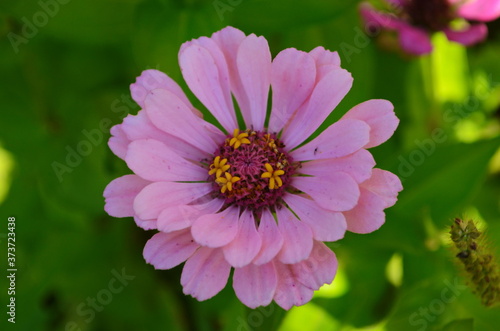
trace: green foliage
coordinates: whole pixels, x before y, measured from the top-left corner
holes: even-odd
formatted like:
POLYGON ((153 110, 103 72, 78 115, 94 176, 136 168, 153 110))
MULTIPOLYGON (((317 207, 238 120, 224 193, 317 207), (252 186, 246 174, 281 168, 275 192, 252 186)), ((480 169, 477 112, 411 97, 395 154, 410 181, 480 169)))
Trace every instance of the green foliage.
MULTIPOLYGON (((0 136, 0 199, 5 190, 6 195, 0 206, 0 264, 5 270, 7 217, 16 216, 17 316, 15 328, 7 321, 2 307, 1 330, 79 330, 360 330, 368 327, 372 330, 497 330, 500 323, 498 310, 484 308, 469 288, 444 237, 451 219, 472 210, 482 218, 493 247, 500 255, 500 174, 498 110, 500 103, 499 39, 468 50, 437 37, 435 54, 421 59, 406 58, 379 49, 375 40, 367 37, 359 20, 356 1, 152 0, 31 1, 5 0, 0 7, 0 69, 2 73, 0 136), (402 123, 389 142, 372 150, 379 167, 400 175, 404 188, 396 205, 387 211, 387 220, 380 230, 367 235, 348 234, 340 242, 329 244, 338 256, 341 274, 329 289, 325 288, 308 304, 285 312, 275 304, 252 310, 237 301, 230 282, 217 297, 201 303, 181 293, 180 267, 167 271, 156 271, 142 259, 143 246, 153 233, 137 228, 132 219, 115 219, 104 213, 102 191, 112 179, 131 172, 108 148, 109 128, 129 113, 135 114, 140 108, 131 101, 128 87, 143 70, 154 67, 168 74, 183 86, 195 106, 207 113, 185 86, 177 61, 177 52, 184 41, 209 35, 227 25, 267 37, 273 55, 290 46, 307 51, 319 45, 339 52, 343 66, 354 75, 353 89, 323 125, 322 130, 343 115, 351 107, 370 98, 390 99, 402 123), (88 298, 97 297, 123 269, 132 279, 98 311, 90 312, 88 298), (88 153, 76 153, 84 141, 91 147, 88 153), (396 253, 401 264, 389 265, 396 253), (57 4, 46 11, 40 3, 57 4), (400 284, 392 280, 402 275, 400 284)), ((0 278, 0 291, 4 294, 8 280, 0 278)), ((2 293, 0 306, 7 304, 2 293)))
POLYGON ((473 325, 473 319, 460 319, 451 322, 444 326, 442 330, 445 331, 470 331, 474 330, 473 325))

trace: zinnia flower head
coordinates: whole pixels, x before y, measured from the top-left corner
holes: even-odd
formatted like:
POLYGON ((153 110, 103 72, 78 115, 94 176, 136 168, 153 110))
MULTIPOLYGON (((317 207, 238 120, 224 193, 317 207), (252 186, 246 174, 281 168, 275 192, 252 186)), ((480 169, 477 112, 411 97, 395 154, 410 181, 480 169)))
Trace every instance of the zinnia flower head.
POLYGON ((375 9, 369 2, 362 3, 360 10, 362 17, 371 28, 379 28, 397 31, 401 48, 408 53, 418 55, 430 53, 433 49, 430 37, 433 33, 443 31, 450 41, 457 42, 466 46, 471 46, 484 40, 488 34, 487 26, 483 23, 500 17, 500 0, 385 0, 390 8, 389 12, 375 9))
POLYGON ((319 47, 308 53, 291 48, 283 50, 272 60, 267 41, 252 34, 248 36, 236 28, 228 27, 208 37, 203 37, 184 43, 178 56, 183 76, 189 88, 218 121, 223 130, 205 121, 176 83, 166 75, 156 70, 145 70, 131 87, 132 96, 142 108, 137 115, 130 115, 111 129, 110 147, 115 154, 123 159, 134 173, 115 179, 105 188, 106 211, 114 217, 133 217, 140 228, 159 230, 147 243, 144 252, 145 260, 159 269, 170 269, 184 262, 181 280, 184 292, 200 300, 211 298, 226 286, 232 268, 234 268, 233 287, 238 298, 250 308, 268 304, 273 300, 284 309, 307 303, 318 288, 333 281, 337 268, 336 256, 323 242, 341 240, 346 230, 365 234, 378 229, 385 221, 384 209, 393 205, 402 186, 398 178, 390 172, 373 168, 376 162, 366 149, 381 144, 393 134, 399 122, 389 101, 369 100, 355 107, 315 138, 304 144, 348 92, 353 82, 351 75, 341 67, 338 54, 319 47), (245 124, 239 127, 233 97, 245 124), (271 109, 268 113, 268 100, 272 88, 271 109))

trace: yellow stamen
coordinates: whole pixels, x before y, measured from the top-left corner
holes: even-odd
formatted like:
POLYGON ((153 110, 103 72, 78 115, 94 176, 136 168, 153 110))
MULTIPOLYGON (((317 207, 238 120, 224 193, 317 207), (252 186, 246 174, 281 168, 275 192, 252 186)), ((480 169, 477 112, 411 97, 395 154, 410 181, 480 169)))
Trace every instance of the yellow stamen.
POLYGON ((230 173, 226 172, 225 173, 225 179, 224 177, 220 177, 216 179, 216 183, 217 181, 221 186, 221 193, 225 193, 226 190, 231 191, 232 189, 232 184, 240 180, 240 178, 236 176, 232 176, 230 173))
POLYGON ((268 163, 267 164, 266 162, 265 167, 267 171, 262 174, 260 178, 269 178, 269 188, 272 189, 278 188, 282 186, 283 184, 282 179, 278 176, 280 176, 286 173, 282 170, 273 170, 272 166, 268 163))
POLYGON ((229 145, 232 146, 234 145, 234 149, 240 148, 239 147, 243 144, 250 144, 250 140, 245 137, 248 137, 248 133, 245 132, 241 133, 240 134, 239 129, 234 129, 233 136, 234 137, 230 140, 229 145))
POLYGON ((227 159, 223 158, 225 159, 220 160, 220 156, 217 156, 214 160, 213 164, 210 165, 209 175, 216 173, 216 178, 219 178, 223 172, 226 172, 230 167, 229 163, 228 165, 227 163, 227 159))

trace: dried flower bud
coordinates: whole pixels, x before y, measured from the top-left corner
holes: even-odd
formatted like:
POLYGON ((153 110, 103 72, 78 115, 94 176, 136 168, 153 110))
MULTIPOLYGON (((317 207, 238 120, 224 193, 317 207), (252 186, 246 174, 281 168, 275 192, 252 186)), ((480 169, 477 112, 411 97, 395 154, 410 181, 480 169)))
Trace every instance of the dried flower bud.
POLYGON ((489 251, 485 243, 484 234, 479 231, 472 220, 466 222, 456 217, 451 227, 450 234, 452 240, 459 251, 456 255, 463 264, 466 271, 470 278, 469 285, 473 290, 481 299, 484 306, 492 306, 500 302, 500 276, 498 264, 494 260, 493 256, 489 251))

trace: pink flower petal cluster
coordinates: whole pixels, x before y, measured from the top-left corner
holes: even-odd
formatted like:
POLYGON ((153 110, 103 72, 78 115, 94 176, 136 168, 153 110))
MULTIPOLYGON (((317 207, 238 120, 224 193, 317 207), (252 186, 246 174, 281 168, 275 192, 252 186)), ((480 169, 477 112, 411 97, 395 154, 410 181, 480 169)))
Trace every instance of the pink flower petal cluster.
POLYGON ((500 17, 500 0, 385 0, 392 9, 388 12, 375 9, 369 2, 362 3, 360 7, 361 14, 367 25, 373 28, 380 28, 397 31, 401 48, 408 53, 418 55, 430 53, 433 49, 430 37, 434 32, 443 31, 447 37, 451 41, 470 46, 482 41, 487 37, 488 29, 484 23, 500 17), (458 19, 462 20, 460 28, 454 27, 453 21, 458 19))
POLYGON ((132 96, 142 109, 111 129, 110 148, 134 173, 113 180, 104 190, 105 210, 113 217, 133 217, 139 228, 159 230, 147 243, 144 250, 144 258, 158 269, 169 269, 184 263, 181 280, 184 292, 202 301, 213 297, 226 286, 230 273, 234 269, 232 285, 241 302, 252 308, 275 302, 285 309, 307 303, 323 284, 332 283, 337 269, 336 255, 322 242, 342 239, 346 230, 358 233, 369 233, 379 228, 385 221, 384 209, 394 205, 402 186, 398 177, 387 171, 374 168, 375 162, 368 149, 384 142, 393 134, 399 122, 394 113, 392 104, 385 100, 370 100, 356 106, 315 138, 305 143, 349 91, 353 81, 350 73, 341 68, 338 54, 319 47, 307 52, 287 48, 272 59, 267 40, 252 34, 247 36, 238 29, 228 27, 210 36, 186 42, 180 49, 179 60, 183 76, 189 88, 218 121, 223 130, 205 121, 176 83, 166 75, 156 70, 145 70, 131 87, 132 96), (231 137, 232 132, 239 129, 233 96, 246 126, 231 137), (244 174, 256 171, 268 174, 246 178, 233 172, 244 174), (255 207, 250 203, 257 193, 263 197, 255 207), (230 167, 222 163, 222 157, 232 158, 236 154, 230 167), (272 205, 264 197, 273 197, 272 205), (269 97, 272 107, 268 115, 269 97))

